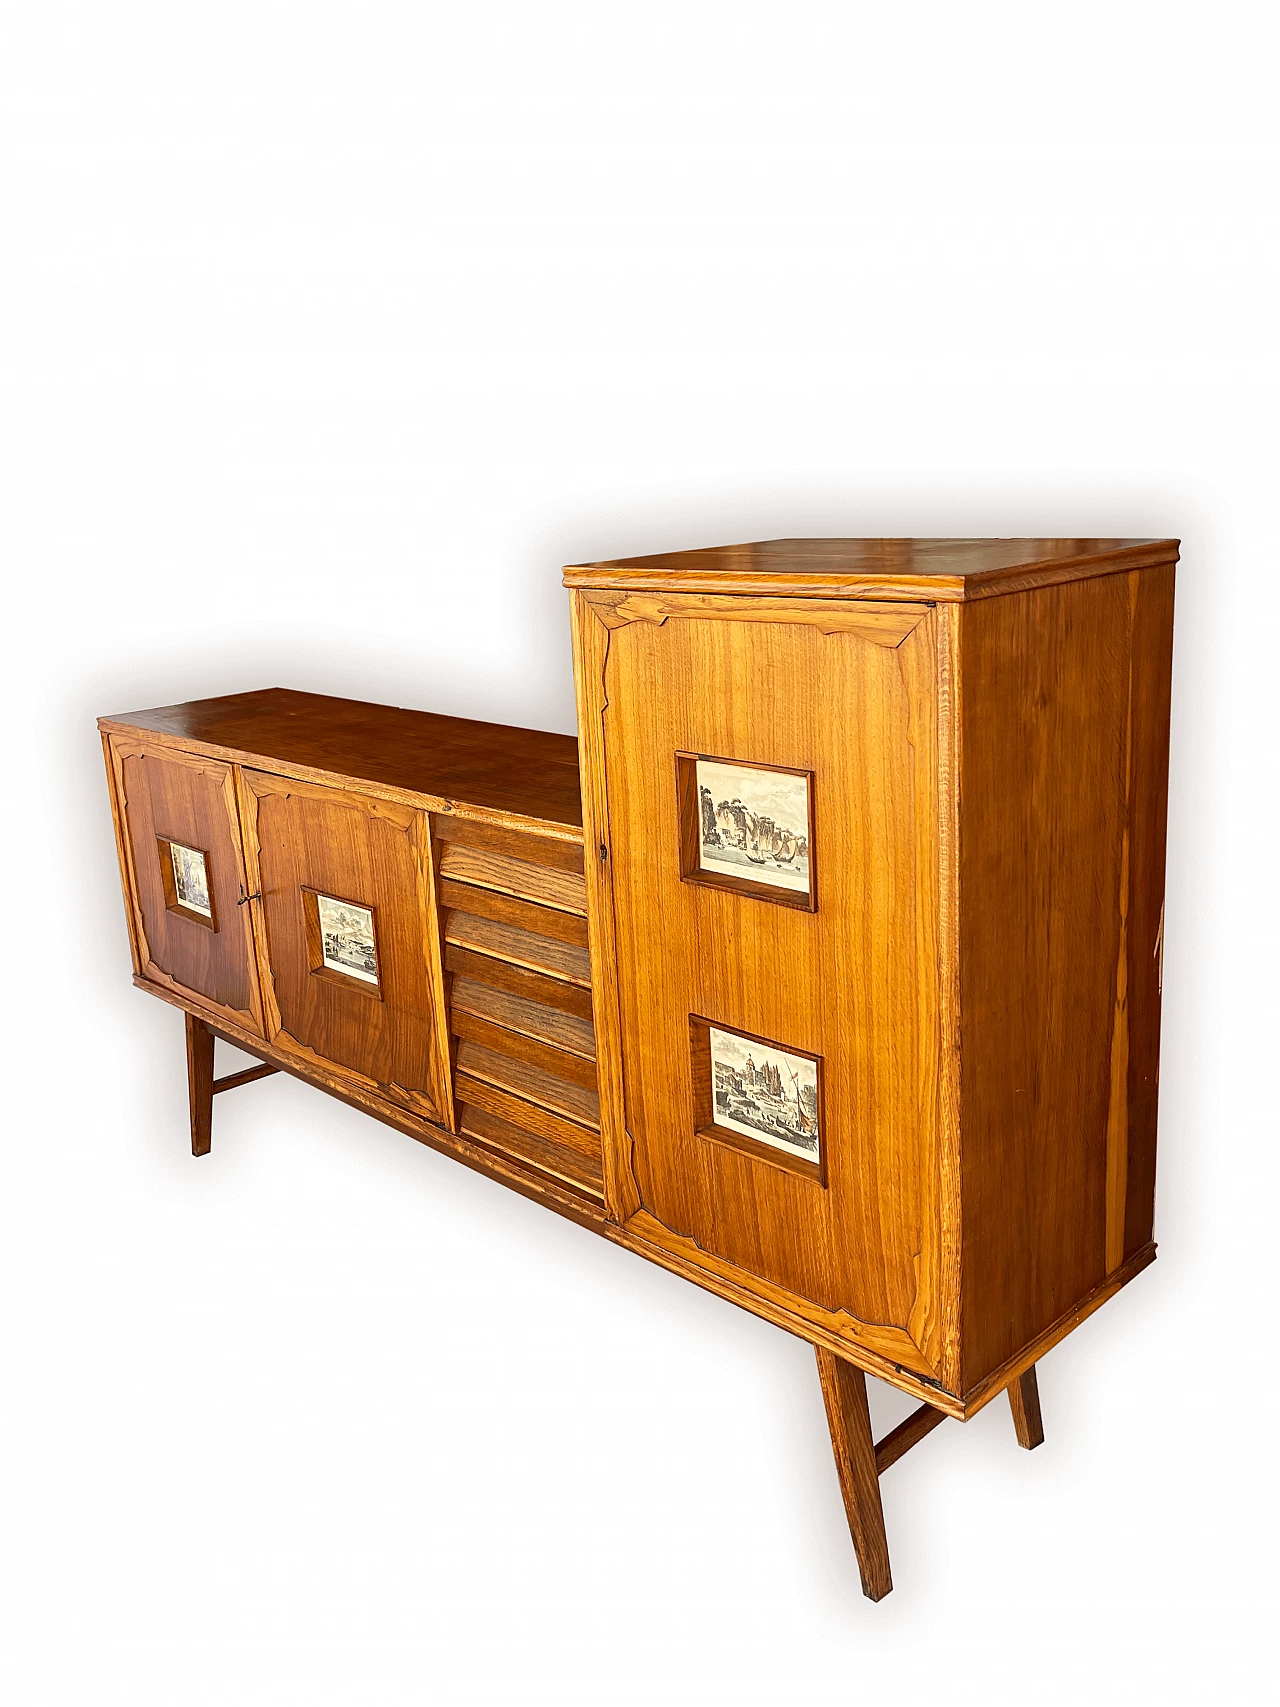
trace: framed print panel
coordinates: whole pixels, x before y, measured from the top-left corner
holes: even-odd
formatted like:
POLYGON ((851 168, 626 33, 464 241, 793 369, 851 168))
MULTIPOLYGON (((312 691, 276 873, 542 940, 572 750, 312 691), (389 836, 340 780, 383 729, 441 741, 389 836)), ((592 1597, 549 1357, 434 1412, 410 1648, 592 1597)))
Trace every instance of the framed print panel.
POLYGON ((680 836, 680 876, 686 881, 732 890, 776 903, 816 912, 814 868, 814 809, 812 772, 785 767, 677 751, 676 772, 680 836))
POLYGON ((214 930, 218 929, 208 856, 205 850, 190 847, 164 837, 157 837, 157 851, 160 862, 160 874, 166 909, 214 930))
POLYGON ((301 886, 310 969, 313 975, 337 978, 379 998, 382 993, 374 907, 326 894, 309 886, 301 886))
POLYGON ((216 1018, 222 1016, 257 1033, 262 1031, 260 994, 232 765, 225 762, 114 735, 109 742, 141 976, 216 1018))
POLYGON ((826 1184, 822 1126, 822 1058, 691 1014, 690 1019, 695 1129, 700 1136, 735 1147, 762 1160, 826 1184))
POLYGON ((257 910, 272 1042, 437 1124, 452 1126, 448 1028, 429 818, 422 809, 343 789, 246 769, 243 774, 246 846, 263 901, 257 910))

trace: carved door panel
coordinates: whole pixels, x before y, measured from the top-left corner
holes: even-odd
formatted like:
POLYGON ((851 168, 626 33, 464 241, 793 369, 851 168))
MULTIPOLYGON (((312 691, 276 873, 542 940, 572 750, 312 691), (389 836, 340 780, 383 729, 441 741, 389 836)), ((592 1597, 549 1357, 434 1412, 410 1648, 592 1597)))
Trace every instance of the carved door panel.
POLYGON ((709 615, 696 598, 584 594, 585 657, 598 659, 600 751, 607 792, 625 1131, 622 1153, 636 1231, 700 1266, 730 1267, 739 1281, 787 1305, 923 1374, 939 1370, 946 1292, 939 1179, 940 915, 939 655, 933 612, 927 608, 727 599, 709 615))
POLYGON ((236 795, 233 767, 227 763, 122 737, 111 737, 109 748, 114 774, 128 902, 133 911, 139 968, 143 976, 216 1016, 221 1016, 262 1035, 262 1013, 236 795))
POLYGON ((250 872, 261 895, 257 914, 268 1037, 278 1046, 332 1073, 337 1079, 442 1125, 452 1125, 441 951, 428 815, 417 808, 247 769, 242 773, 246 850, 250 872))

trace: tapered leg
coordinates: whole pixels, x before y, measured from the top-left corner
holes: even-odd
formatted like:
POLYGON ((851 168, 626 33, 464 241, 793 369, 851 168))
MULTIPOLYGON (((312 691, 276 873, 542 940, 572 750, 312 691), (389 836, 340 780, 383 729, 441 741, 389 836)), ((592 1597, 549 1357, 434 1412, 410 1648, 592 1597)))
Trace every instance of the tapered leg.
POLYGON ((203 1024, 190 1013, 185 1013, 192 1155, 199 1156, 210 1153, 212 1105, 214 1084, 213 1073, 215 1037, 203 1024))
POLYGON ((893 1589, 864 1373, 820 1346, 816 1348, 817 1364, 840 1483, 865 1595, 876 1602, 893 1589))
POLYGON ((1044 1436, 1035 1366, 1033 1365, 1011 1383, 1007 1389, 1016 1433, 1019 1445, 1029 1450, 1043 1443, 1044 1436))

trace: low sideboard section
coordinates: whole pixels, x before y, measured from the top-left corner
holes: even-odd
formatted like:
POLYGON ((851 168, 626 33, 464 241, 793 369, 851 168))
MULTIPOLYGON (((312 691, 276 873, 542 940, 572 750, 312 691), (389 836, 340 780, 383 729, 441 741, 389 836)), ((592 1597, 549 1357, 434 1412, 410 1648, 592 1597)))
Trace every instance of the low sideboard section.
MULTIPOLYGON (((334 1093, 583 1219, 602 1214, 600 1137, 576 750, 573 739, 276 689, 101 720, 138 983, 189 1011, 199 1051, 218 1036, 334 1093)), ((193 1100, 193 1140, 207 1149, 209 1115, 193 1100)))

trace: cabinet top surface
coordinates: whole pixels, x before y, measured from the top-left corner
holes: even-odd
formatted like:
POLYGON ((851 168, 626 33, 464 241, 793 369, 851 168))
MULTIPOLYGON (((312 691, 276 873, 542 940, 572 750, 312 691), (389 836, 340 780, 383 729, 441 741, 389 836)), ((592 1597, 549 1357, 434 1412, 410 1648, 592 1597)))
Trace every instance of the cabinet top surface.
POLYGON ((946 538, 886 539, 799 538, 747 543, 569 566, 563 571, 566 586, 658 591, 771 593, 780 595, 962 600, 1177 560, 1179 542, 1171 539, 946 538))
POLYGON ((372 783, 521 817, 577 828, 582 825, 577 741, 569 736, 279 688, 272 688, 101 718, 98 726, 113 732, 142 731, 213 749, 218 756, 268 768, 275 762, 313 772, 372 783))

